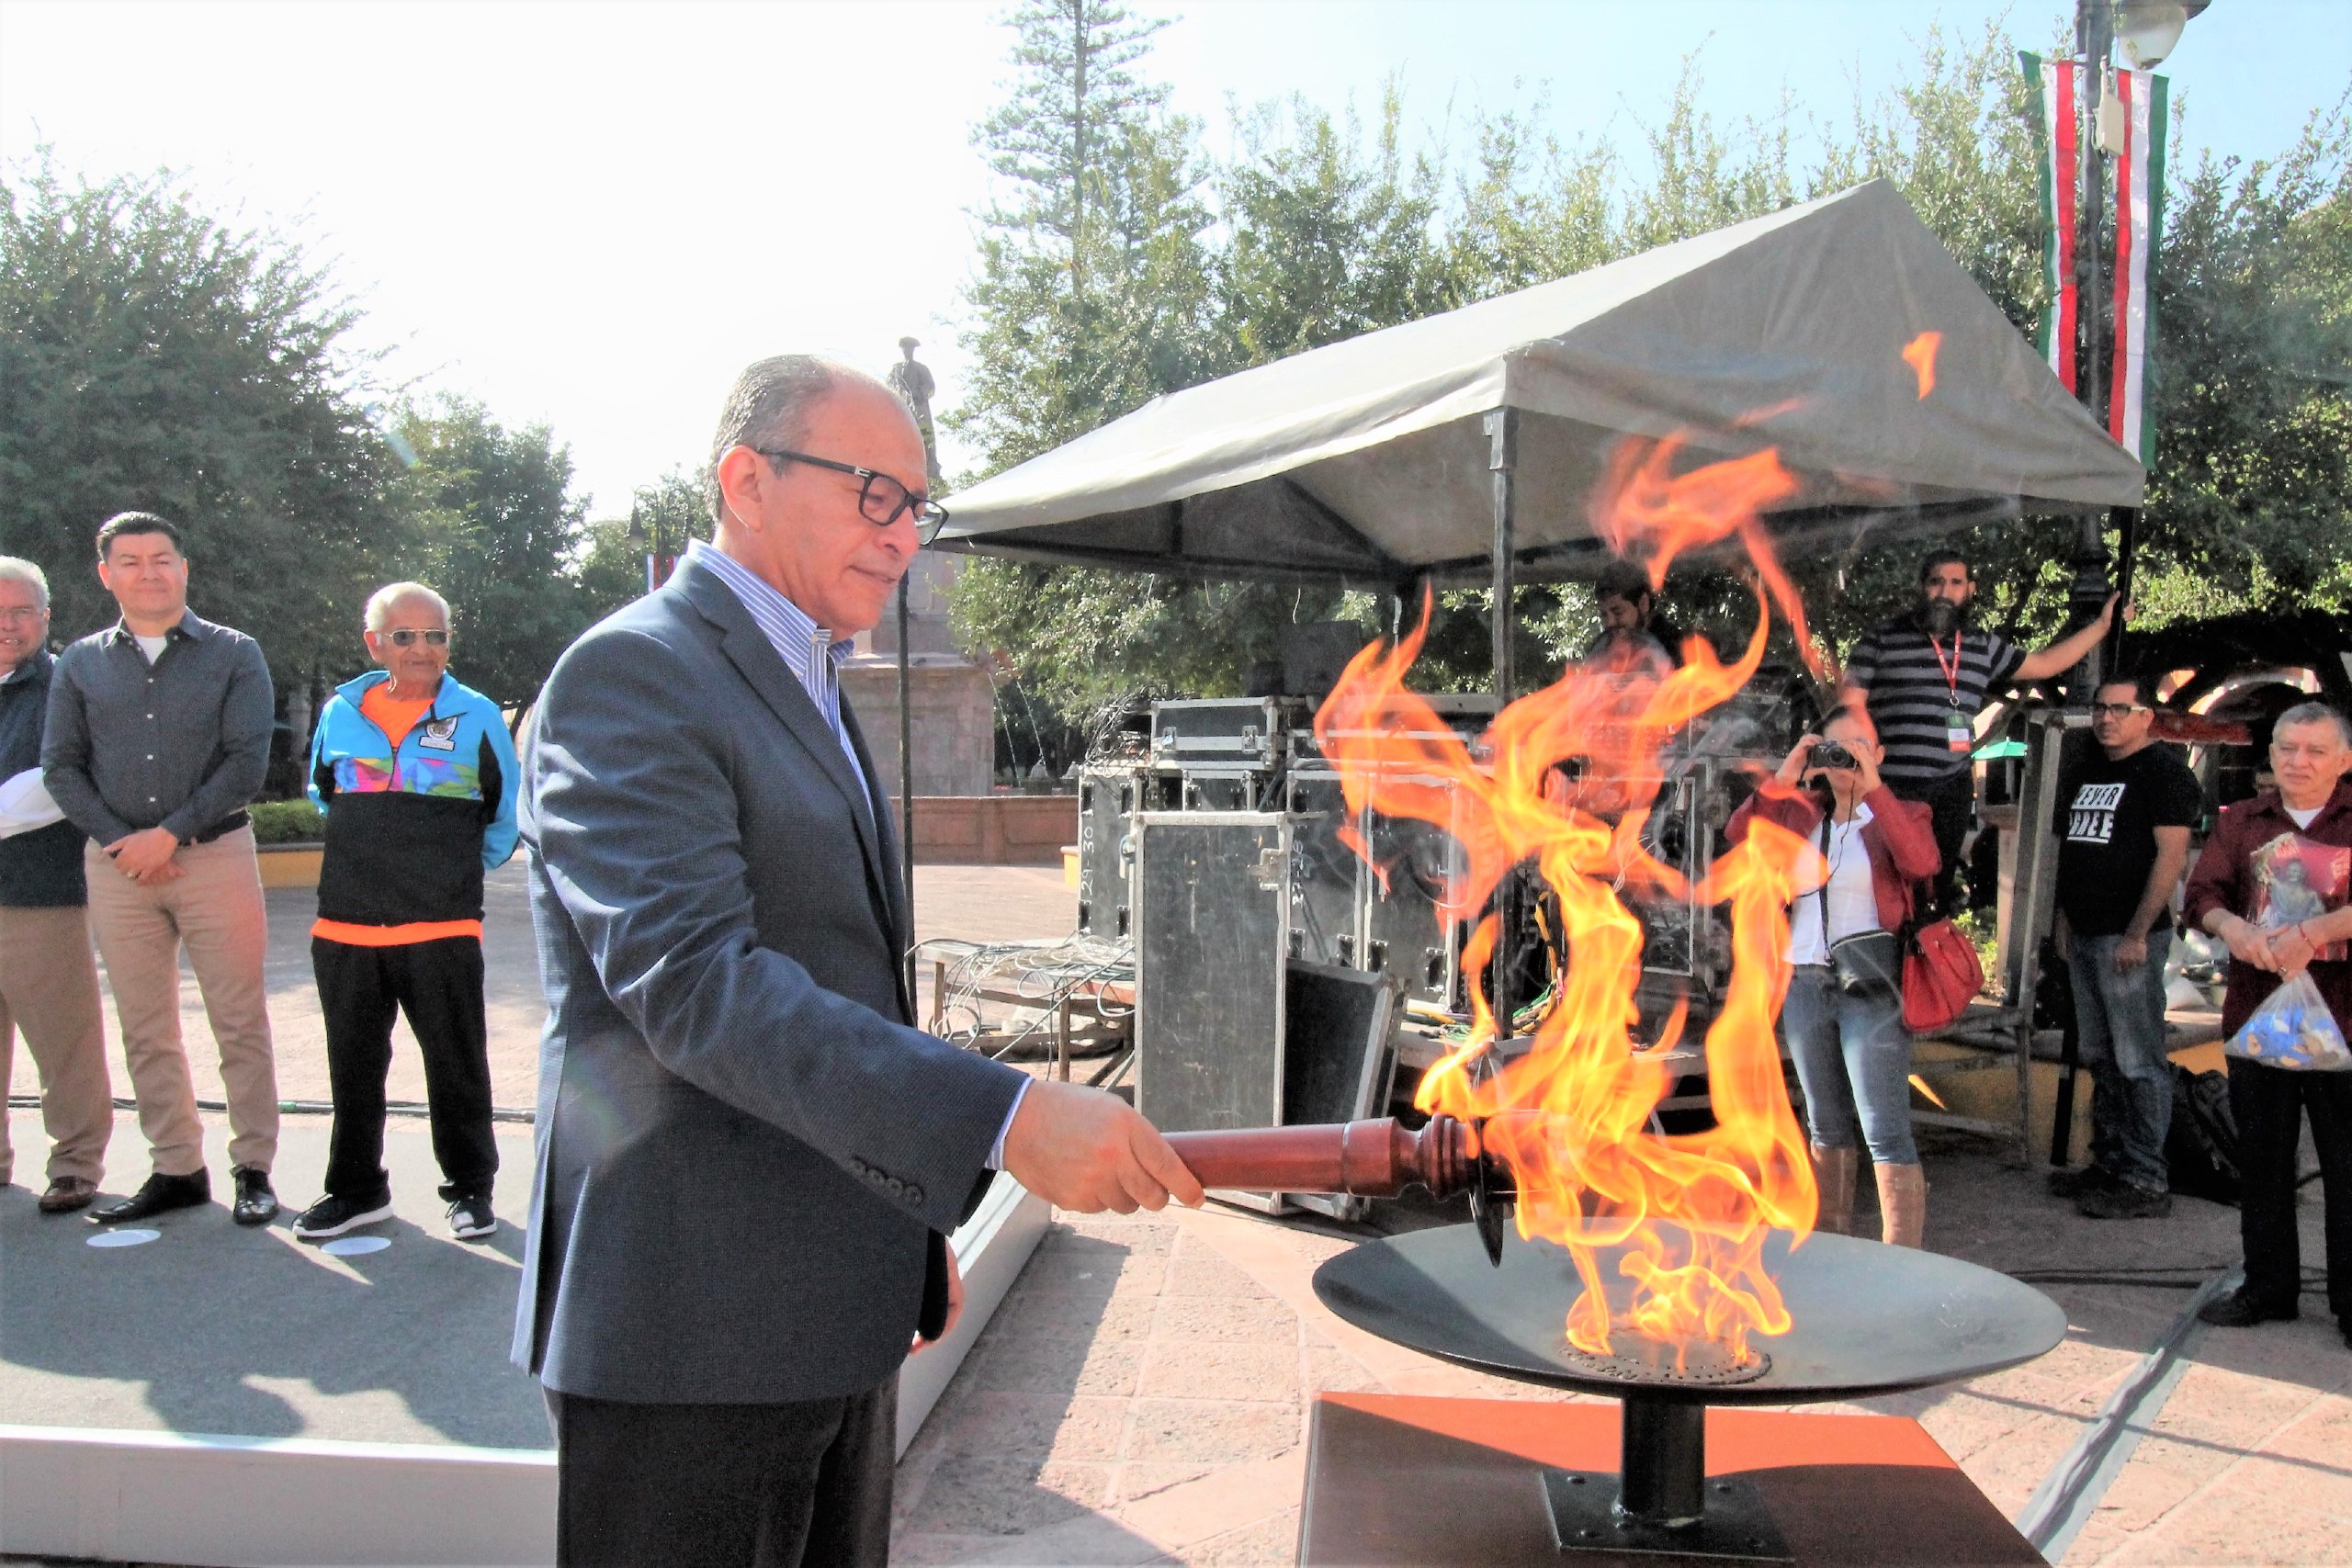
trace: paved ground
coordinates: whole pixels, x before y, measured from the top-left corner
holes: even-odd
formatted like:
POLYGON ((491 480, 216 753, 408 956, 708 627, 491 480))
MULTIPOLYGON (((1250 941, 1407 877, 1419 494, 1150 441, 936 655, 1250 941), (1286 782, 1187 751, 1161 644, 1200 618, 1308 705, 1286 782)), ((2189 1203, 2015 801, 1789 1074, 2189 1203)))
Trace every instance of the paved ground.
MULTIPOLYGON (((485 965, 494 1104, 526 1111, 535 1105, 538 1036, 544 1016, 524 878, 519 860, 491 874, 486 884, 485 965)), ((918 866, 917 871, 917 938, 950 937, 996 941, 1066 936, 1074 925, 1075 896, 1064 884, 1057 867, 918 866)), ((315 915, 315 894, 306 889, 275 889, 268 892, 271 940, 266 966, 282 1100, 324 1102, 329 1099, 323 1030, 316 1001, 308 932, 315 915)), ((197 986, 184 965, 182 980, 183 1025, 199 1100, 218 1101, 223 1095, 197 986)), ((394 1100, 424 1101, 426 1088, 413 1039, 403 1022, 398 1026, 388 1092, 394 1100)), ((110 1179, 136 1185, 144 1173, 135 1134, 110 1150, 110 1179)), ((39 1125, 18 1111, 19 1177, 29 1180, 40 1159, 39 1125)), ((130 1094, 109 1005, 106 1025, 118 1099, 130 1094)), ((39 1086, 28 1054, 17 1051, 11 1094, 32 1095, 39 1086)))
MULTIPOLYGON (((911 1563, 1269 1563, 1291 1561, 1311 1398, 1328 1389, 1552 1398, 1432 1362, 1361 1334, 1323 1312, 1306 1285, 1314 1266, 1367 1233, 1216 1211, 1122 1221, 1067 1218, 1054 1230, 901 1466, 897 1558, 911 1563)), ((510 1179, 499 1201, 510 1224, 485 1247, 444 1238, 421 1123, 395 1123, 390 1147, 401 1213, 389 1251, 339 1262, 294 1247, 282 1231, 238 1233, 219 1209, 166 1219, 158 1243, 114 1251, 85 1248, 80 1223, 39 1220, 22 1187, 0 1194, 0 1401, 9 1420, 528 1446, 546 1440, 533 1392, 503 1365, 521 1180, 510 1179), (223 1260, 198 1290, 169 1286, 198 1247, 223 1260)), ((2190 1365, 2064 1559, 2068 1563, 2352 1562, 2352 1362, 2315 1297, 2301 1323, 2203 1334, 2189 1345, 2190 1365)), ((1872 1404, 1921 1420, 1999 1506, 2014 1517, 2180 1314, 2188 1290, 2112 1282, 2046 1286, 2069 1312, 2068 1341, 2043 1360, 1963 1386, 1872 1404)), ((1930 1143, 1931 1246, 2017 1273, 2058 1269, 2125 1278, 2204 1278, 2236 1259, 2233 1212, 2184 1199, 2170 1221, 2104 1225, 2080 1219, 1981 1144, 1930 1143)), ((1052 870, 923 867, 918 876, 922 932, 995 939, 1066 933, 1072 898, 1052 870)), ((495 1073, 502 1105, 528 1106, 539 1016, 517 878, 493 878, 490 922, 495 1073)), ((307 895, 273 894, 273 998, 286 1099, 324 1099, 325 1077, 306 962, 307 895)), ((290 1115, 280 1185, 297 1202, 311 1194, 323 1147, 323 1118, 290 1115)), ((124 1191, 144 1173, 134 1127, 119 1128, 108 1189, 124 1191)), ((38 1162, 38 1119, 17 1111, 20 1174, 38 1162)), ((423 1097, 411 1052, 394 1068, 395 1097, 423 1097)), ((2307 1258, 2317 1260, 2317 1186, 2306 1190, 2307 1258)), ((512 1175, 525 1169, 523 1128, 503 1138, 512 1175)), ((1382 1216, 1392 1226, 1448 1218, 1400 1207, 1382 1216)), ((200 1062, 208 1037, 190 996, 190 1036, 200 1062)))

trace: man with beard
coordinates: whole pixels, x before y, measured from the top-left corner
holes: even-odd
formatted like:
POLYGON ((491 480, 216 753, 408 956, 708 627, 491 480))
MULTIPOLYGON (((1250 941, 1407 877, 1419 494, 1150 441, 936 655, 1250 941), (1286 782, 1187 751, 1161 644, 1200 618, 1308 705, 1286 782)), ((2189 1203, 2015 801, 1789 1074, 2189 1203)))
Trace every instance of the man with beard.
POLYGON ((1845 686, 1861 695, 1886 753, 1881 774, 1898 797, 1929 805, 1942 867, 1936 903, 1948 911, 1955 903, 1962 845, 1973 815, 1973 778, 1970 764, 1975 718, 1993 691, 2052 678, 2075 666, 2107 634, 2118 606, 2112 593, 2093 621, 2038 652, 2022 650, 1994 632, 1967 625, 1976 586, 1967 560, 1955 551, 1928 554, 1920 569, 1921 603, 1912 615, 1880 626, 1859 642, 1847 665, 1845 686))
POLYGON ((1602 630, 1581 658, 1586 666, 1623 673, 1639 670, 1662 678, 1681 662, 1681 635, 1657 609, 1647 569, 1629 560, 1611 560, 1599 572, 1593 589, 1602 630))

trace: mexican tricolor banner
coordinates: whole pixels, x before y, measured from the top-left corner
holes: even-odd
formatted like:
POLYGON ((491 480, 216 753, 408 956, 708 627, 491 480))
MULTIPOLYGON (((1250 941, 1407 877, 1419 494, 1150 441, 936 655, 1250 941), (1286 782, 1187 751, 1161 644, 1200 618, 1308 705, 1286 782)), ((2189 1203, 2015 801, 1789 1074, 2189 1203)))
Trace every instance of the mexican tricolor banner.
MULTIPOLYGON (((2154 461, 2154 429, 2144 416, 2145 371, 2153 326, 2149 284, 2161 234, 2169 84, 2153 73, 2120 70, 2112 73, 2109 125, 2120 129, 2120 145, 2101 148, 2115 157, 2115 252, 2112 267, 2113 335, 2108 423, 2110 434, 2144 464, 2154 461)), ((2085 148, 2087 72, 2081 61, 2049 60, 2027 52, 2020 60, 2035 92, 2040 183, 2045 224, 2043 266, 2048 301, 2038 340, 2052 368, 2070 391, 2078 389, 2076 356, 2080 300, 2076 285, 2077 200, 2085 148)))
POLYGON ((2046 305, 2039 342, 2048 362, 2068 391, 2077 391, 2076 357, 2078 303, 2075 273, 2081 126, 2079 87, 2083 71, 2076 61, 2046 61, 2031 52, 2019 55, 2029 81, 2035 85, 2036 130, 2040 150, 2039 180, 2044 220, 2043 258, 2046 305))
POLYGON ((2116 71, 2114 89, 2123 123, 2123 144, 2116 158, 2117 247, 2114 268, 2113 359, 2109 422, 2110 434, 2146 466, 2154 459, 2154 427, 2143 416, 2143 391, 2153 319, 2149 287, 2161 233, 2168 93, 2168 81, 2149 72, 2116 71))

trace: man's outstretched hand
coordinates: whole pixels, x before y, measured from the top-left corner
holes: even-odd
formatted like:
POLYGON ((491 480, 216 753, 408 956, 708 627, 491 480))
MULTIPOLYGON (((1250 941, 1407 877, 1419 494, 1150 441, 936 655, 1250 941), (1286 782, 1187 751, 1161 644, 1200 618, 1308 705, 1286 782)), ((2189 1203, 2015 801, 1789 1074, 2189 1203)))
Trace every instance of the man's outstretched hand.
POLYGON ((1161 1210, 1171 1198, 1192 1207, 1204 1201, 1204 1190, 1154 1127, 1124 1100, 1105 1091, 1037 1078, 1027 1089, 1004 1140, 1004 1168, 1028 1189, 1059 1208, 1079 1212, 1161 1210))

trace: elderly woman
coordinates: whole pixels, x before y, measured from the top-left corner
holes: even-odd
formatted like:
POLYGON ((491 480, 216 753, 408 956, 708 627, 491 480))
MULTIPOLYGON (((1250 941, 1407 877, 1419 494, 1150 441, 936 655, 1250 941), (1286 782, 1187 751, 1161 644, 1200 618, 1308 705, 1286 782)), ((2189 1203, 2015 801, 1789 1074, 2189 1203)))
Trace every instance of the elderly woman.
POLYGON ((1851 1227, 1859 1141, 1868 1146, 1876 1176, 1885 1243, 1920 1246, 1927 1186, 1910 1126, 1908 1079, 1912 1040, 1903 1021, 1896 934, 1912 917, 1915 885, 1937 874, 1940 863, 1928 806, 1898 798, 1878 775, 1883 753, 1866 717, 1846 711, 1796 742, 1771 782, 1740 808, 1726 829, 1736 843, 1757 819, 1770 821, 1814 844, 1821 853, 1809 877, 1802 867, 1790 913, 1790 984, 1781 1021, 1802 1088, 1820 1198, 1818 1228, 1844 1234, 1851 1227))

